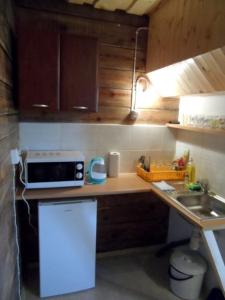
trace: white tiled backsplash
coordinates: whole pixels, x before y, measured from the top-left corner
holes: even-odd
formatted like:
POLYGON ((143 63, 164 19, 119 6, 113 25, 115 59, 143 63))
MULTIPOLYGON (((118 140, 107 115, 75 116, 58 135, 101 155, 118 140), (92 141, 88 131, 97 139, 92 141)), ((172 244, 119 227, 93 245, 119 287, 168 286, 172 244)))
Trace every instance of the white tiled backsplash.
MULTIPOLYGON (((194 159, 197 168, 197 178, 206 178, 209 180, 211 188, 225 197, 225 140, 224 136, 220 136, 207 134, 179 131, 176 138, 176 154, 179 155, 183 153, 184 149, 190 149, 191 155, 194 159)), ((218 94, 216 95, 193 95, 181 97, 179 108, 179 120, 182 121, 183 114, 193 115, 214 116, 225 116, 225 94, 218 94)))
POLYGON ((119 151, 121 155, 121 161, 120 172, 134 172, 137 160, 142 155, 151 155, 152 159, 172 159, 175 151, 175 139, 173 135, 165 126, 147 125, 121 125, 99 124, 56 123, 20 123, 20 149, 27 150, 79 150, 83 152, 87 161, 98 154, 107 158, 108 151, 119 151))

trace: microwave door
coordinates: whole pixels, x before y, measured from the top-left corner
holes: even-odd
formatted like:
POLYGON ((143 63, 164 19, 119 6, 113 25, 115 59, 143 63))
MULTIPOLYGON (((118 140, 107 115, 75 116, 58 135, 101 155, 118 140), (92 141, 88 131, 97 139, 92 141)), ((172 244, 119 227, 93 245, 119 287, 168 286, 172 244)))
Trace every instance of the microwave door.
POLYGON ((73 162, 42 162, 34 163, 36 162, 31 162, 27 164, 27 175, 28 183, 55 182, 61 182, 74 181, 75 179, 75 163, 73 162))

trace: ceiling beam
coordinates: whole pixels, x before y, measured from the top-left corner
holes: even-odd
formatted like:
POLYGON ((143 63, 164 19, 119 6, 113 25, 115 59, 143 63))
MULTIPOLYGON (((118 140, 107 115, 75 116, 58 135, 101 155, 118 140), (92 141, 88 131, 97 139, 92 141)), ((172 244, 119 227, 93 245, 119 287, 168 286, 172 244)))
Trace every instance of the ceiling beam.
POLYGON ((132 4, 133 0, 122 0, 124 1, 118 0, 109 1, 103 0, 98 0, 95 5, 95 8, 108 10, 112 11, 119 10, 124 10, 126 11, 128 7, 132 4))
POLYGON ((130 15, 125 12, 119 11, 113 12, 100 10, 96 9, 90 5, 87 4, 81 5, 72 4, 65 1, 59 0, 44 0, 46 1, 40 0, 15 0, 17 6, 22 7, 29 9, 48 12, 52 13, 56 13, 68 15, 99 20, 121 24, 135 26, 135 27, 148 26, 149 20, 149 16, 142 16, 130 15))
POLYGON ((133 0, 129 7, 126 9, 126 12, 134 6, 134 4, 139 0, 133 0))
POLYGON ((161 1, 162 0, 137 0, 135 1, 134 1, 132 6, 127 10, 126 11, 127 13, 141 15, 147 14, 151 12, 161 1))

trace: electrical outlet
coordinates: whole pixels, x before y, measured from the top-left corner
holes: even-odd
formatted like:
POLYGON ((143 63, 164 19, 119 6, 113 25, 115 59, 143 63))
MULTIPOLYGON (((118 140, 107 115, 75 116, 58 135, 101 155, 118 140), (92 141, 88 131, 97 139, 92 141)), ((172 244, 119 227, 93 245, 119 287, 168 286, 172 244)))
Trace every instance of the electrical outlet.
POLYGON ((12 149, 10 153, 11 157, 11 163, 14 165, 19 164, 21 156, 20 158, 20 154, 17 148, 16 149, 12 149))

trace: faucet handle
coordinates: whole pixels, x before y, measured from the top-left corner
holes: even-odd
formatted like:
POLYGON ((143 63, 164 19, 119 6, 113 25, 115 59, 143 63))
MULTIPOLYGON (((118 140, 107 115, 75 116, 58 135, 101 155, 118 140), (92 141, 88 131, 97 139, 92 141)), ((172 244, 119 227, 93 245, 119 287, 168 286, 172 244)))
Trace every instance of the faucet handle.
POLYGON ((199 181, 199 182, 202 188, 205 193, 208 193, 209 187, 209 183, 208 179, 202 179, 200 180, 199 181))

